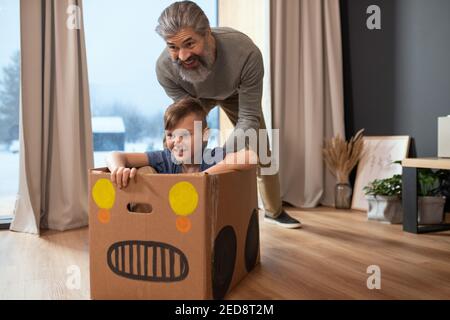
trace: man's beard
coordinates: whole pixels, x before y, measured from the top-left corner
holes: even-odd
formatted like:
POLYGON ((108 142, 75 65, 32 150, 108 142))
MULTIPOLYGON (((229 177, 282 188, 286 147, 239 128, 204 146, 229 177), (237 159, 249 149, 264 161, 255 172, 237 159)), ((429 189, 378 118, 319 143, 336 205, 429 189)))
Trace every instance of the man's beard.
POLYGON ((191 83, 202 82, 207 78, 211 71, 212 67, 214 63, 214 54, 208 45, 205 45, 205 56, 192 55, 188 60, 194 60, 193 63, 198 60, 198 66, 192 69, 188 69, 183 66, 183 64, 179 58, 173 62, 178 72, 182 79, 186 81, 191 83))

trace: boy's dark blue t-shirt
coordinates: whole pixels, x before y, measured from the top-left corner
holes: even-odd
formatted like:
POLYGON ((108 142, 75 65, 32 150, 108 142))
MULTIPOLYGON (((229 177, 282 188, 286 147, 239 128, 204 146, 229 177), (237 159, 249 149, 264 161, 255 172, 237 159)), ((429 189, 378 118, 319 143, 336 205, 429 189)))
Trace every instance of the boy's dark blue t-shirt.
MULTIPOLYGON (((169 174, 173 174, 182 173, 182 165, 177 163, 173 161, 171 151, 166 148, 163 150, 152 151, 146 152, 148 159, 149 165, 153 167, 158 173, 169 174)), ((206 149, 204 154, 210 154, 211 158, 210 159, 202 158, 202 162, 200 166, 200 171, 203 171, 213 166, 219 162, 224 159, 225 153, 225 149, 220 147, 212 149, 206 149)))

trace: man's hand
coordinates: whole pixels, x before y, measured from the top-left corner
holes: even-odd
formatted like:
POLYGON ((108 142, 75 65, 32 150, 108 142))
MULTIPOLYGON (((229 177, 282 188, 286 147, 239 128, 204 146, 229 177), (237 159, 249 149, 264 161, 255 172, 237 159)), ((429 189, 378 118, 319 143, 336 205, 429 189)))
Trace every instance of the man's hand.
POLYGON ((233 170, 246 170, 258 166, 258 157, 256 153, 252 150, 247 150, 243 149, 239 151, 234 153, 229 153, 224 157, 226 158, 215 165, 204 171, 207 173, 212 174, 219 173, 224 171, 233 170))
POLYGON ((129 180, 134 179, 135 179, 137 170, 136 168, 127 168, 122 166, 114 168, 111 172, 111 179, 112 183, 119 187, 119 189, 121 189, 127 187, 129 180))

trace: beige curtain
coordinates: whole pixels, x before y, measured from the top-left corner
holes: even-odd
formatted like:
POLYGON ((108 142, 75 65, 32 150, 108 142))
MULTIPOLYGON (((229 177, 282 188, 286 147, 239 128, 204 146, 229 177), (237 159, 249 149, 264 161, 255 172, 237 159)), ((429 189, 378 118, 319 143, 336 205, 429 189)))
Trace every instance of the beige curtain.
POLYGON ((91 121, 83 24, 81 18, 81 0, 21 0, 20 16, 21 20, 21 82, 20 169, 19 193, 11 230, 38 234, 41 228, 63 230, 84 226, 88 224, 87 201, 87 169, 93 166, 91 121))
POLYGON ((280 130, 280 179, 282 200, 299 207, 313 207, 320 204, 334 205, 334 179, 325 168, 321 151, 324 139, 339 134, 344 135, 343 90, 342 58, 339 4, 339 0, 271 0, 271 56, 273 125, 280 130))
MULTIPOLYGON (((220 27, 231 27, 244 33, 249 36, 262 52, 264 63, 264 70, 268 70, 264 74, 262 104, 263 113, 266 124, 272 123, 270 91, 270 67, 270 0, 218 0, 218 23, 220 27)), ((233 129, 234 127, 222 109, 221 108, 220 113, 221 143, 224 143, 227 138, 224 133, 226 129, 233 129)))

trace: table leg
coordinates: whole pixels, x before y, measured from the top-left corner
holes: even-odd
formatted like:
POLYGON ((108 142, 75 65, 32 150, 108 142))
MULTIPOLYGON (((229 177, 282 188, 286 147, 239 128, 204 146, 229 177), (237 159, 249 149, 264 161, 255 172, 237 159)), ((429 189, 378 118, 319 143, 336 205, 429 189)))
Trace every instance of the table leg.
POLYGON ((418 234, 418 213, 417 180, 417 168, 411 167, 403 167, 402 190, 403 215, 403 230, 407 232, 414 233, 418 234))

